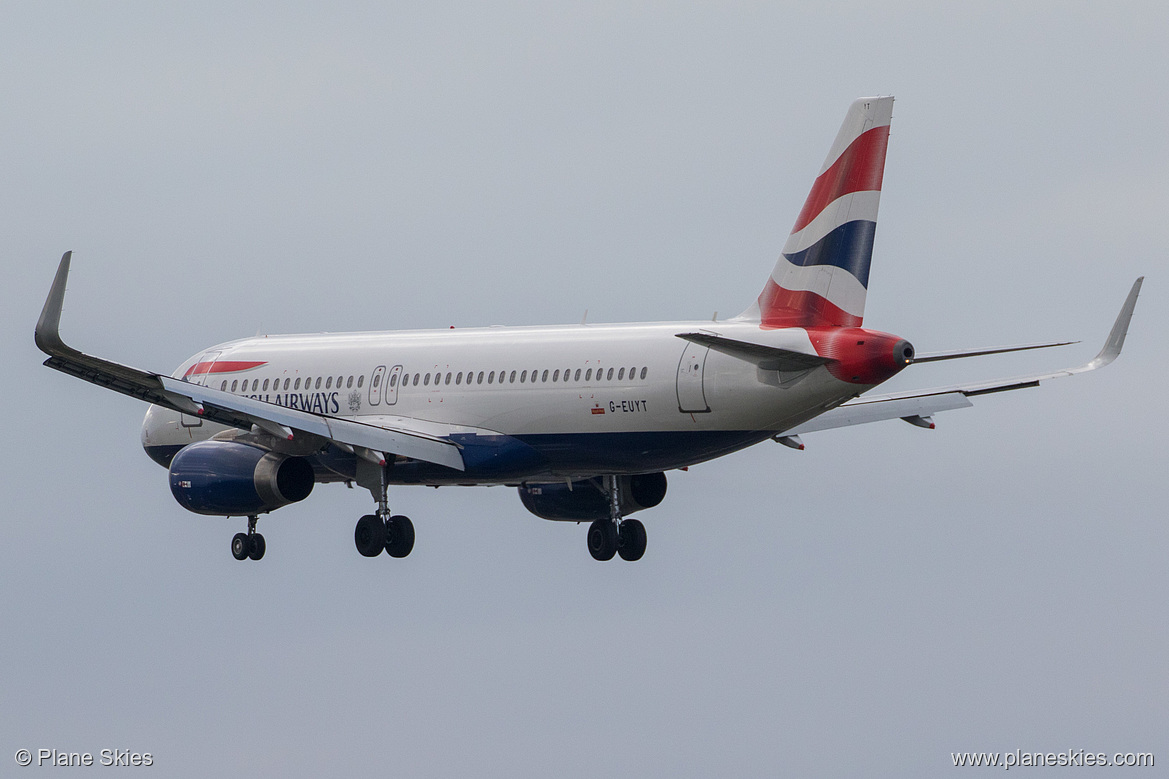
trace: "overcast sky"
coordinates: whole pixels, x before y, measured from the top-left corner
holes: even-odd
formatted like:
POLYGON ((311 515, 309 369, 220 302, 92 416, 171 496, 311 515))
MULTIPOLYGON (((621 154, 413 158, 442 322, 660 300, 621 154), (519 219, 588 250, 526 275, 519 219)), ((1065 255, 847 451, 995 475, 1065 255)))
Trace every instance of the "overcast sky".
POLYGON ((1150 751, 1169 766, 1169 679, 1166 338, 1169 19, 1161 3, 1090 3, 446 4, 422 11, 384 3, 23 3, 0 8, 0 347, 6 371, 0 487, 0 766, 19 749, 150 751, 158 776, 584 776, 945 775, 954 751, 1150 751), (372 507, 368 492, 332 485, 259 521, 269 549, 262 563, 236 563, 228 541, 245 523, 186 513, 138 442, 145 405, 43 368, 31 332, 62 251, 75 250, 62 334, 78 348, 150 370, 168 371, 205 346, 254 333, 579 322, 662 320, 736 315, 758 295, 852 98, 873 93, 897 96, 865 322, 931 351, 1070 338, 1084 342, 1062 350, 910 368, 892 386, 903 389, 1071 366, 1096 354, 1134 277, 1148 275, 1123 356, 1107 370, 976 401, 975 408, 941 414, 932 433, 896 421, 805 436, 805 453, 767 444, 670 476, 666 502, 643 515, 650 546, 639 564, 592 561, 582 526, 537 520, 508 488, 394 489, 391 502, 417 526, 417 548, 407 560, 362 559, 352 546, 353 521, 372 507))

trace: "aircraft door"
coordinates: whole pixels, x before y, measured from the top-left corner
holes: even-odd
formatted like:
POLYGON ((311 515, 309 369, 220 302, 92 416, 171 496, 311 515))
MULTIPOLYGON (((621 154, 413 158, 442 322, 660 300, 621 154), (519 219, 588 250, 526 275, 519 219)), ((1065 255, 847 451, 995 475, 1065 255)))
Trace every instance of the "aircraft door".
POLYGON ((386 367, 383 365, 376 368, 371 379, 369 393, 369 405, 374 406, 381 404, 382 388, 381 384, 385 377, 386 367))
POLYGON ((402 365, 395 365, 390 370, 384 392, 386 404, 391 405, 396 404, 398 393, 398 387, 403 369, 402 365))
POLYGON ((710 409, 705 398, 703 382, 704 366, 710 348, 688 342, 683 352, 678 366, 676 388, 679 407, 679 411, 685 413, 708 413, 710 409))
MULTIPOLYGON (((184 379, 191 383, 203 386, 208 386, 208 380, 217 359, 222 353, 221 351, 209 351, 200 356, 196 361, 189 376, 184 379)), ((194 415, 180 414, 180 420, 182 427, 198 427, 202 425, 202 418, 194 415)))

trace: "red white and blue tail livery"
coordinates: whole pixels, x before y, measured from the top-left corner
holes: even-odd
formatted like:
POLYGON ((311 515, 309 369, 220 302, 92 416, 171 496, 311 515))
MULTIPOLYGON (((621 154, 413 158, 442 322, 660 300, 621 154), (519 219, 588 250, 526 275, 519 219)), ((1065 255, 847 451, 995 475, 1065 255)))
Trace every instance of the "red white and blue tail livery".
POLYGON ((666 474, 770 439, 803 450, 802 433, 897 418, 930 429, 936 413, 970 406, 972 396, 1026 387, 1107 365, 1120 354, 1143 279, 1135 280, 1101 352, 1081 366, 1063 371, 888 395, 868 392, 911 364, 1062 345, 1049 343, 922 355, 903 337, 862 327, 894 98, 872 97, 853 102, 761 295, 743 314, 730 320, 287 335, 246 338, 208 347, 168 374, 141 370, 82 353, 64 343, 59 327, 72 253, 63 255, 34 334, 47 366, 151 404, 142 427, 143 448, 168 471, 171 492, 182 507, 201 515, 247 518, 247 530, 232 537, 235 559, 261 559, 267 546, 256 525, 260 516, 308 497, 316 484, 346 482, 369 490, 378 507, 355 523, 354 544, 363 556, 405 557, 416 542, 413 522, 389 509, 389 488, 398 485, 512 485, 525 508, 544 519, 589 523, 586 543, 593 558, 637 560, 646 552, 646 527, 631 514, 658 506, 666 495, 666 474))
POLYGON ((854 327, 862 324, 893 105, 893 97, 862 98, 853 103, 801 211, 771 275, 755 305, 742 314, 745 319, 758 319, 764 327, 840 326, 854 327))

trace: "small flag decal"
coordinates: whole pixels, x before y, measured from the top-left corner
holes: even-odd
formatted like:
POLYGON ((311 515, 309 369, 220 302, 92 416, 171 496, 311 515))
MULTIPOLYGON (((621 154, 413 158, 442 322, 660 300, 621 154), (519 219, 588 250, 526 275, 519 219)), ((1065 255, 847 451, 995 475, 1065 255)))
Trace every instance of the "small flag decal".
POLYGON ((593 415, 601 414, 605 414, 605 409, 601 407, 595 407, 590 410, 593 415))

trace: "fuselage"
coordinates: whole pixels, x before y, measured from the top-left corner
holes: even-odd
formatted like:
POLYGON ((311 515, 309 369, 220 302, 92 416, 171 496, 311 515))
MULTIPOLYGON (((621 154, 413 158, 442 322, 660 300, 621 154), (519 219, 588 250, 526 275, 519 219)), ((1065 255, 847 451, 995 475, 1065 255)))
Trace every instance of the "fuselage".
MULTIPOLYGON (((643 473, 684 467, 755 444, 862 393, 887 375, 837 376, 826 366, 793 372, 765 370, 752 363, 678 338, 677 334, 700 332, 813 355, 826 349, 806 328, 762 329, 758 323, 693 321, 663 323, 489 328, 269 336, 244 339, 213 346, 182 363, 174 377, 286 407, 374 424, 392 425, 395 418, 407 418, 415 428, 433 423, 434 432, 464 444, 465 472, 400 457, 390 470, 391 482, 449 484, 514 483, 524 480, 574 478, 603 473, 643 473)), ((227 428, 153 405, 143 424, 142 443, 153 459, 165 465, 182 446, 229 432, 227 428)), ((354 455, 331 446, 311 454, 318 481, 353 479, 354 455)), ((854 329, 884 342, 892 336, 854 329)))

